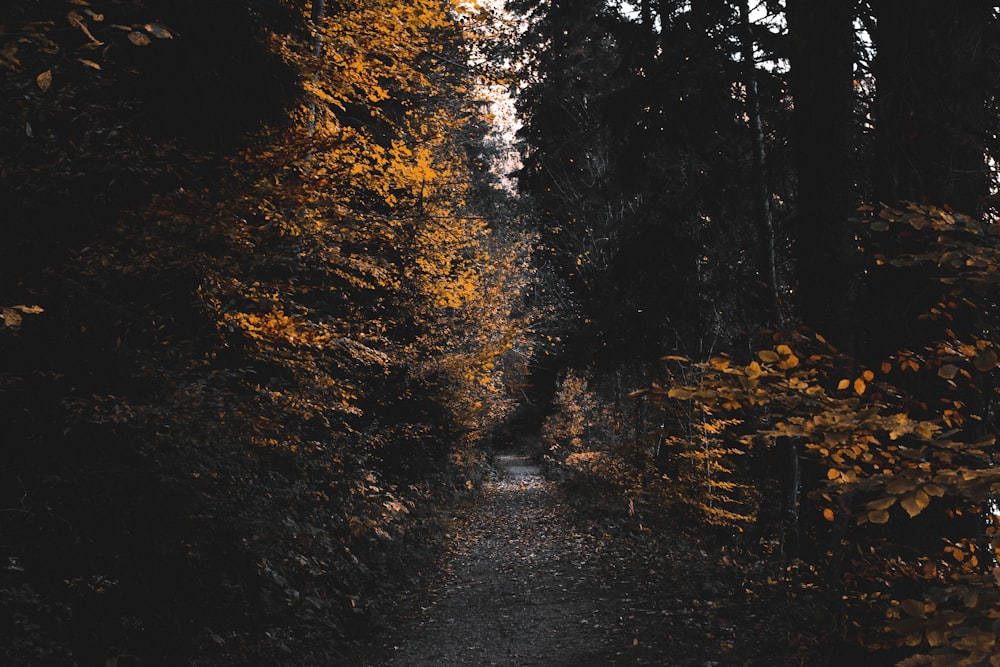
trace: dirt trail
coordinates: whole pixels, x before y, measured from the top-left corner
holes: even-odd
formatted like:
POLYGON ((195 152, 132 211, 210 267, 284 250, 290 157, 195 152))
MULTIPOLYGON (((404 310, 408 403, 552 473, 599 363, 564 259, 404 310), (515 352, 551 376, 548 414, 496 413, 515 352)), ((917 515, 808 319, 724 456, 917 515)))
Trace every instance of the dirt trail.
POLYGON ((519 665, 579 665, 615 663, 632 649, 634 638, 629 632, 629 620, 621 613, 632 606, 627 588, 613 570, 617 560, 609 558, 604 538, 583 532, 571 521, 570 510, 561 504, 553 482, 545 480, 526 456, 500 456, 500 476, 475 503, 463 510, 449 526, 449 545, 439 573, 425 599, 417 602, 383 655, 369 663, 418 666, 519 665))
POLYGON ((801 664, 788 644, 790 634, 745 599, 742 582, 712 556, 686 544, 655 552, 644 550, 644 540, 633 540, 598 521, 584 520, 568 506, 558 485, 543 478, 537 466, 524 456, 508 455, 499 457, 500 475, 476 500, 460 509, 448 524, 448 544, 431 582, 402 602, 391 628, 375 641, 382 644, 352 664, 415 667, 519 666, 574 667, 617 665, 669 665, 674 667, 801 664))

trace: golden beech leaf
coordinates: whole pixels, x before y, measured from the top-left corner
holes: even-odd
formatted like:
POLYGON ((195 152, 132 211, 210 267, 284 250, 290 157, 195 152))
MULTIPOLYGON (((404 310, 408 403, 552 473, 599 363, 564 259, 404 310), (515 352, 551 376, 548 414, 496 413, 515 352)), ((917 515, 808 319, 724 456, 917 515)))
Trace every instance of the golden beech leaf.
POLYGON ((137 46, 147 46, 153 42, 145 33, 134 30, 129 32, 127 38, 131 43, 137 46))
POLYGON ((853 384, 854 391, 859 395, 864 394, 867 386, 863 378, 856 378, 853 384))
POLYGON ((776 352, 769 350, 762 350, 758 352, 758 356, 762 362, 769 363, 774 363, 780 361, 780 356, 776 352))
POLYGON ((843 390, 847 389, 850 385, 851 384, 850 380, 846 379, 843 379, 839 381, 837 388, 839 390, 843 390))
POLYGON ((867 515, 868 521, 874 524, 886 524, 889 519, 889 515, 887 511, 883 510, 872 510, 874 511, 869 511, 867 515))
POLYGON ((724 371, 730 367, 731 361, 723 357, 712 357, 709 361, 710 367, 715 370, 724 371))
POLYGON ((863 379, 866 381, 870 382, 874 380, 874 373, 870 370, 865 370, 862 375, 863 379))
POLYGON ((913 492, 908 493, 901 498, 900 503, 904 510, 908 513, 911 518, 916 516, 922 512, 930 503, 930 498, 928 494, 922 490, 918 490, 913 492))
POLYGON ((830 468, 827 472, 827 479, 832 480, 838 479, 840 476, 840 472, 834 468, 830 468))
POLYGON ((173 35, 168 29, 161 25, 156 23, 147 23, 142 27, 148 32, 158 39, 172 39, 173 35))
POLYGON ((799 363, 799 359, 794 355, 790 355, 779 362, 779 368, 784 370, 788 370, 797 367, 799 363))
POLYGON ((760 377, 762 373, 761 366, 755 361, 754 361, 744 368, 745 373, 747 378, 752 380, 760 377))
POLYGON ((898 495, 905 493, 914 489, 916 485, 913 479, 906 477, 896 477, 886 485, 886 491, 888 493, 898 495))
POLYGON ((792 349, 787 345, 783 344, 776 347, 776 351, 779 355, 786 356, 792 356, 792 349))
POLYGON ((881 370, 883 374, 889 374, 892 369, 892 364, 888 361, 886 361, 881 364, 881 370))
POLYGON ((886 510, 898 501, 896 496, 888 496, 866 503, 866 508, 873 510, 886 510))
POLYGON ((825 508, 823 511, 823 516, 825 520, 830 522, 834 521, 835 516, 834 511, 830 508, 825 508))
POLYGON ((682 400, 688 400, 694 396, 695 392, 689 388, 685 387, 671 387, 668 392, 668 398, 676 398, 682 400))
POLYGON ((935 484, 928 484, 923 487, 923 491, 929 496, 939 497, 943 497, 945 493, 945 489, 940 486, 935 484))
POLYGON ((39 89, 44 93, 51 87, 52 79, 52 70, 49 69, 39 74, 36 78, 36 83, 39 89))

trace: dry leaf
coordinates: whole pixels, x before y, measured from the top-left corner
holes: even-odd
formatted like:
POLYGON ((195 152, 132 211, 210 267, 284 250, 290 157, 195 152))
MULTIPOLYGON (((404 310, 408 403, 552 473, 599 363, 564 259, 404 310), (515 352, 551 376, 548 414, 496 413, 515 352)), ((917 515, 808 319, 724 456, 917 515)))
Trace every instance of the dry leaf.
POLYGON ((137 46, 146 46, 151 44, 151 39, 144 33, 137 31, 131 31, 127 36, 130 42, 137 46))
POLYGON ((38 87, 42 92, 46 92, 51 87, 52 79, 52 71, 49 69, 39 74, 36 78, 36 83, 38 87))

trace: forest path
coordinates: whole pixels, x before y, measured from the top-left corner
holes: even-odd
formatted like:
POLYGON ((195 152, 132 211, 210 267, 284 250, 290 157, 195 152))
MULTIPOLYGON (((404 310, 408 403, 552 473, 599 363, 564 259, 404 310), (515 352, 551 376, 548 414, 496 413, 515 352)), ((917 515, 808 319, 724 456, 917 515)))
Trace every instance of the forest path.
POLYGON ((514 665, 597 665, 618 663, 632 648, 635 640, 623 611, 632 608, 630 588, 615 569, 625 564, 609 554, 607 537, 584 532, 572 521, 571 511, 561 503, 555 483, 544 479, 538 467, 523 455, 499 456, 499 475, 476 501, 461 509, 448 526, 449 542, 432 585, 400 621, 400 626, 377 664, 425 666, 514 665))
POLYGON ((507 666, 670 665, 674 667, 799 664, 788 659, 788 634, 745 597, 740 576, 709 554, 681 541, 653 549, 644 535, 637 539, 601 519, 586 519, 567 503, 560 485, 543 478, 537 466, 524 456, 508 455, 499 457, 500 475, 478 498, 456 511, 447 528, 448 542, 429 584, 408 595, 398 607, 390 629, 377 639, 382 645, 359 664, 425 667, 507 666))

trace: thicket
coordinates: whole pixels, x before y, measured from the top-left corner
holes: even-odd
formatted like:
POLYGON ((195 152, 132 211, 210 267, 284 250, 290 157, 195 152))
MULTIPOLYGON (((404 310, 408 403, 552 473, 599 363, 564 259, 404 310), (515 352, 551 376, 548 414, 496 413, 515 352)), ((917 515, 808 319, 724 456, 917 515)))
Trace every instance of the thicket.
POLYGON ((485 33, 478 9, 435 0, 342 2, 46 2, 9 2, 0 13, 0 205, 5 223, 0 248, 0 421, 4 422, 0 490, 0 654, 3 664, 331 664, 379 620, 378 599, 419 555, 440 503, 477 485, 488 436, 512 409, 511 388, 530 356, 530 238, 493 172, 489 101, 466 60, 485 33))
POLYGON ((804 629, 816 644, 813 661, 865 660, 880 664, 996 664, 997 568, 996 539, 996 214, 989 187, 996 126, 997 13, 983 2, 957 2, 941 13, 926 2, 638 2, 630 12, 613 3, 524 2, 522 31, 524 159, 519 181, 542 223, 539 254, 554 265, 576 299, 563 310, 561 354, 551 373, 553 413, 543 423, 543 441, 549 461, 583 489, 601 488, 612 504, 655 532, 680 531, 736 554, 748 573, 763 562, 794 588, 822 588, 824 626, 804 629))

